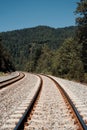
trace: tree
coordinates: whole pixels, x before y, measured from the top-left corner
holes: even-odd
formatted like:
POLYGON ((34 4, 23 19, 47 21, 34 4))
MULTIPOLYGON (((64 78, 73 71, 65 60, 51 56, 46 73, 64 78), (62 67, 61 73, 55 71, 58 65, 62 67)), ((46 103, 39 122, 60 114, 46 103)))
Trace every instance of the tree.
POLYGON ((5 72, 10 71, 14 71, 15 69, 15 68, 12 63, 10 55, 3 45, 2 42, 2 38, 0 36, 0 71, 5 72))
POLYGON ((53 69, 54 75, 55 75, 59 76, 58 75, 62 77, 71 79, 80 80, 80 81, 84 80, 84 73, 83 66, 82 62, 80 58, 80 47, 78 46, 77 45, 75 41, 73 40, 75 39, 69 38, 67 39, 66 39, 62 46, 58 50, 56 53, 56 54, 53 59, 53 69))
POLYGON ((82 46, 82 59, 84 67, 85 72, 87 72, 87 0, 79 0, 81 1, 77 3, 77 7, 75 12, 77 12, 75 13, 79 15, 76 19, 76 23, 78 26, 77 32, 78 44, 81 44, 82 46))
POLYGON ((40 73, 46 73, 47 75, 47 73, 51 74, 52 68, 52 59, 51 61, 53 54, 52 52, 47 45, 44 45, 42 48, 40 57, 39 58, 37 64, 36 71, 40 73))

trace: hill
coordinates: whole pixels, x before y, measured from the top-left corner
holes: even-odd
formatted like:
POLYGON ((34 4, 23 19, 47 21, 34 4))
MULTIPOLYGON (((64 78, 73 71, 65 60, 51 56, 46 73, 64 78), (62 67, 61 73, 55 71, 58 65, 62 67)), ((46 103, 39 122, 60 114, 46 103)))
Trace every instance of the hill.
POLYGON ((76 27, 73 26, 69 27, 61 28, 57 28, 57 29, 46 26, 36 26, 38 27, 24 29, 11 31, 6 32, 2 32, 0 35, 2 36, 4 46, 8 49, 10 54, 11 54, 13 60, 16 67, 16 69, 25 70, 26 70, 26 65, 28 61, 32 61, 32 65, 34 61, 35 64, 37 59, 38 60, 39 57, 41 53, 41 51, 43 46, 46 45, 52 50, 56 50, 61 46, 65 39, 69 38, 70 37, 74 37, 75 33, 76 27), (36 61, 35 59, 36 57, 36 61))

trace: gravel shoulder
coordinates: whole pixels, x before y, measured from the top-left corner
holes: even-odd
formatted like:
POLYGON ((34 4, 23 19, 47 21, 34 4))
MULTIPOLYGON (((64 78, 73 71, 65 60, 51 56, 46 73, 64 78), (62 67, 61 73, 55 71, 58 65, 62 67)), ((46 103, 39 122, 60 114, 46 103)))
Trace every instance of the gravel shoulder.
POLYGON ((4 76, 0 76, 0 82, 8 80, 12 78, 14 78, 18 76, 19 74, 19 72, 15 71, 17 72, 13 72, 8 74, 4 76))

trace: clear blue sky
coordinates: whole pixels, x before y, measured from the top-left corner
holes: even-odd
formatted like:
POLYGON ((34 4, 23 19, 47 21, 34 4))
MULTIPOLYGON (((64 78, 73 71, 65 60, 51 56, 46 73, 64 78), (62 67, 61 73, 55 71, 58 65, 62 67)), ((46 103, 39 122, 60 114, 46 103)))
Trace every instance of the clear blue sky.
POLYGON ((0 32, 5 31, 20 29, 34 27, 40 25, 45 25, 50 26, 56 28, 68 26, 75 25, 75 17, 76 17, 73 12, 75 11, 77 5, 76 2, 80 1, 78 0, 0 0, 0 32))

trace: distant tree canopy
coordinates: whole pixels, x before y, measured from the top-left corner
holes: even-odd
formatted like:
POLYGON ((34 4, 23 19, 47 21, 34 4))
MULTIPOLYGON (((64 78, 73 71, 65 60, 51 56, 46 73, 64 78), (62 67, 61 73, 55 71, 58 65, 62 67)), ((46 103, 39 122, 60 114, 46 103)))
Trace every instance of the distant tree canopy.
POLYGON ((2 42, 2 38, 0 36, 0 72, 8 72, 16 70, 15 69, 15 67, 14 67, 10 58, 10 56, 6 49, 3 47, 2 42))
POLYGON ((41 54, 37 63, 36 72, 40 72, 38 73, 42 72, 40 73, 52 74, 52 61, 53 55, 53 51, 51 51, 49 47, 46 45, 45 45, 42 47, 41 54))
POLYGON ((79 0, 81 1, 77 3, 76 14, 80 14, 79 15, 76 19, 76 22, 78 26, 77 32, 78 44, 81 44, 82 46, 82 59, 84 67, 85 72, 87 72, 87 0, 79 0))
POLYGON ((61 46, 65 39, 72 36, 73 38, 75 34, 76 27, 70 26, 72 27, 59 28, 57 29, 46 26, 37 26, 37 27, 25 29, 12 31, 8 32, 5 32, 1 33, 3 39, 3 43, 6 48, 7 48, 11 55, 15 64, 16 68, 16 69, 21 70, 27 70, 27 64, 31 66, 30 69, 28 66, 28 70, 35 71, 36 68, 35 65, 38 62, 36 62, 39 57, 40 54, 38 53, 41 53, 41 50, 44 45, 46 45, 52 50, 56 50, 61 46), (39 56, 36 56, 37 55, 39 56))

